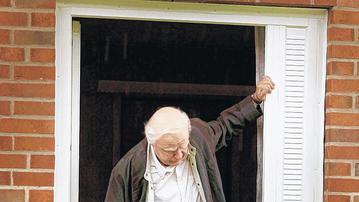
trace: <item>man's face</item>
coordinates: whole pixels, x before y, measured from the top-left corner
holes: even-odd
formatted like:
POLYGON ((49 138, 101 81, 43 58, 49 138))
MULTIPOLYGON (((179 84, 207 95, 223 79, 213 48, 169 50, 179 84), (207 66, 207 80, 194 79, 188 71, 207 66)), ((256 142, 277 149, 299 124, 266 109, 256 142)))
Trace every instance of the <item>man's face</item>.
POLYGON ((161 163, 162 165, 167 166, 174 166, 178 165, 183 162, 186 158, 188 153, 188 146, 189 142, 188 135, 166 134, 162 136, 153 144, 154 151, 158 159, 161 163))

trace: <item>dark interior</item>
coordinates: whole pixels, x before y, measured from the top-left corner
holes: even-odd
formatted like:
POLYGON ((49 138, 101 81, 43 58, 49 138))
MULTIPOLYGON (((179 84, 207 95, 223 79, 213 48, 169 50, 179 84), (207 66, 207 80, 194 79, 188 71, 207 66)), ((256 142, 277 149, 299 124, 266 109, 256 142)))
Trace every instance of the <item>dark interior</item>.
MULTIPOLYGON (((134 145, 144 138, 143 129, 144 124, 155 110, 162 106, 178 106, 192 117, 199 117, 206 121, 215 120, 221 111, 241 100, 252 91, 255 84, 255 54, 254 27, 221 25, 120 20, 78 19, 81 23, 81 68, 80 145, 80 185, 79 202, 103 202, 105 195, 111 170, 116 162, 134 145), (181 91, 163 90, 169 84, 184 84, 191 90, 181 91), (235 88, 247 88, 242 93, 237 94, 227 90, 229 85, 235 88), (209 92, 198 90, 198 84, 205 85, 209 92), (153 83, 155 88, 147 92, 153 83), (100 84, 106 81, 114 81, 112 83, 100 84), (135 87, 134 82, 140 82, 139 86, 135 87)), ((234 137, 232 143, 217 153, 217 160, 220 167, 226 197, 227 201, 241 201, 246 202, 255 201, 256 195, 256 173, 257 169, 256 148, 256 128, 255 123, 245 129, 243 136, 234 137)))

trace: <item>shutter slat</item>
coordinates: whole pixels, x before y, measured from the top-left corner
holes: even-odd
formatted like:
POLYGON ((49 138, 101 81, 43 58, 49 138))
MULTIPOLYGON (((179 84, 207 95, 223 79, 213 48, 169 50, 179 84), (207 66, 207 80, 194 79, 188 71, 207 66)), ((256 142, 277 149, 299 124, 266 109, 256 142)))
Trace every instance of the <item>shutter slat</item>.
POLYGON ((304 64, 305 66, 304 61, 300 61, 290 60, 286 60, 286 65, 300 66, 304 66, 304 64))
POLYGON ((286 46, 286 50, 299 50, 304 51, 305 50, 305 46, 303 45, 293 45, 289 44, 287 45, 286 46))
POLYGON ((304 40, 300 39, 295 39, 297 40, 292 39, 288 39, 287 37, 286 44, 289 45, 304 45, 304 40))
POLYGON ((291 180, 285 179, 283 184, 288 185, 301 185, 302 183, 303 182, 299 179, 289 179, 291 180))
POLYGON ((286 71, 287 70, 304 70, 304 66, 302 65, 287 65, 286 71))
MULTIPOLYGON (((305 38, 305 36, 303 35, 299 35, 287 34, 287 37, 285 38, 289 39, 302 40, 306 39, 305 38)), ((293 30, 294 30, 294 28, 290 28, 293 30)), ((302 31, 301 29, 300 31, 302 31)))
POLYGON ((302 128, 297 128, 285 127, 284 129, 284 133, 289 136, 285 136, 289 138, 291 137, 288 135, 292 135, 293 139, 295 137, 299 138, 297 137, 301 137, 300 135, 302 134, 303 130, 302 128))
POLYGON ((286 94, 287 96, 298 97, 303 97, 304 95, 304 93, 294 92, 287 92, 286 94))
POLYGON ((288 49, 286 52, 286 55, 297 55, 304 56, 304 52, 305 54, 304 50, 292 50, 288 49))
POLYGON ((283 177, 284 181, 294 181, 292 182, 298 181, 302 182, 302 177, 301 175, 291 174, 284 174, 283 177))
POLYGON ((286 70, 285 72, 285 76, 293 76, 304 77, 304 71, 300 70, 286 70))
POLYGON ((287 60, 288 60, 303 61, 304 59, 304 55, 298 55, 286 54, 287 60))

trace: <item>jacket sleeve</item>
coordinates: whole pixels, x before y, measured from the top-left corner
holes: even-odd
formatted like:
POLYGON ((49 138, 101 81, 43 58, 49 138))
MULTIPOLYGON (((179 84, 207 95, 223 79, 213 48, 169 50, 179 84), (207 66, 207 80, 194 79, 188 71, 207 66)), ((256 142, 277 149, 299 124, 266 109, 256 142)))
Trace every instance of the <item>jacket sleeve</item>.
POLYGON ((215 145, 217 151, 224 146, 227 146, 227 142, 231 140, 233 135, 237 135, 241 133, 241 131, 248 123, 256 120, 256 118, 260 116, 262 112, 259 106, 254 104, 250 96, 248 96, 240 102, 229 108, 221 112, 219 117, 215 120, 208 123, 210 135, 211 135, 212 141, 215 145))
POLYGON ((116 168, 118 167, 116 165, 111 174, 105 200, 105 202, 124 202, 129 200, 126 200, 125 191, 126 187, 125 186, 123 177, 121 176, 116 168))

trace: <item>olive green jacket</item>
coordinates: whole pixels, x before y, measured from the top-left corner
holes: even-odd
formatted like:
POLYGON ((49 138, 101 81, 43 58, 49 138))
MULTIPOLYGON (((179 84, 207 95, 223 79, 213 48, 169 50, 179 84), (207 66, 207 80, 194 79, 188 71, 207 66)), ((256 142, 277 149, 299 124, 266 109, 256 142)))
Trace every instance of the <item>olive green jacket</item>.
MULTIPOLYGON (((224 146, 231 140, 232 136, 240 134, 247 123, 256 120, 257 117, 261 115, 261 109, 254 104, 248 95, 245 99, 220 113, 216 121, 206 122, 196 118, 191 120, 190 144, 196 149, 196 165, 201 181, 205 196, 207 202, 224 202, 225 198, 222 185, 221 177, 216 159, 215 152, 224 146)), ((146 196, 148 185, 148 181, 144 179, 144 175, 146 167, 147 147, 147 140, 144 139, 131 149, 116 165, 112 171, 106 196, 105 202, 131 202, 146 201, 146 196)))

